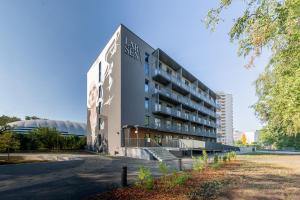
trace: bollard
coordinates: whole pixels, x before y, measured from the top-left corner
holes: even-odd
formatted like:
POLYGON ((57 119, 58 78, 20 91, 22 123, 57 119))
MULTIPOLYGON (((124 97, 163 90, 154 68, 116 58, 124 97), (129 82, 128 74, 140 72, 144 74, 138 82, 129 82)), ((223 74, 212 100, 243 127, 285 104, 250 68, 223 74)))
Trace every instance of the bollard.
POLYGON ((180 158, 178 159, 179 165, 179 171, 182 171, 182 159, 180 158))
POLYGON ((125 164, 122 168, 121 181, 121 185, 122 187, 126 187, 127 185, 127 167, 125 164))

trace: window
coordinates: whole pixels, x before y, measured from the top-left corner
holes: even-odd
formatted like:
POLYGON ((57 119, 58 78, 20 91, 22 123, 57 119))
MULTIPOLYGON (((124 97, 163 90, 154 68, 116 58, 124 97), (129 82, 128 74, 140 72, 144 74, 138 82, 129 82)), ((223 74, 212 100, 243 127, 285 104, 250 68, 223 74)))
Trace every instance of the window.
POLYGON ((187 133, 188 129, 188 124, 184 124, 184 129, 187 133))
POLYGON ((161 111, 161 104, 162 106, 161 102, 157 103, 155 105, 155 110, 157 111, 161 111))
POLYGON ((167 69, 167 73, 170 75, 172 75, 172 69, 171 71, 168 67, 167 69))
POLYGON ((168 105, 167 104, 166 111, 169 113, 171 113, 172 106, 168 105))
POLYGON ((144 120, 144 124, 145 126, 149 126, 149 122, 150 122, 149 116, 145 116, 144 120))
POLYGON ((99 64, 99 82, 101 82, 101 69, 102 71, 101 66, 101 61, 99 64))
POLYGON ((145 61, 144 68, 144 72, 146 76, 149 76, 149 54, 147 53, 145 53, 145 61))
POLYGON ((185 85, 187 85, 188 87, 189 83, 186 79, 185 81, 185 85))
POLYGON ((102 104, 103 103, 99 102, 98 111, 99 116, 101 113, 101 108, 102 104))
POLYGON ((145 98, 145 110, 148 111, 149 111, 149 99, 147 98, 145 98))
POLYGON ((177 122, 177 130, 180 131, 181 131, 181 123, 177 122))
POLYGON ((98 120, 98 129, 101 130, 102 119, 100 117, 98 120))
POLYGON ((193 124, 192 129, 193 130, 191 131, 196 132, 196 128, 193 124))
POLYGON ((102 86, 100 84, 99 89, 99 98, 102 98, 103 92, 102 90, 102 86))
POLYGON ((171 121, 167 120, 166 123, 166 125, 167 129, 171 129, 171 121))
POLYGON ((161 120, 159 118, 155 118, 155 127, 157 128, 161 127, 161 120))
POLYGON ((149 84, 147 80, 145 82, 145 88, 144 89, 147 94, 149 90, 149 84))

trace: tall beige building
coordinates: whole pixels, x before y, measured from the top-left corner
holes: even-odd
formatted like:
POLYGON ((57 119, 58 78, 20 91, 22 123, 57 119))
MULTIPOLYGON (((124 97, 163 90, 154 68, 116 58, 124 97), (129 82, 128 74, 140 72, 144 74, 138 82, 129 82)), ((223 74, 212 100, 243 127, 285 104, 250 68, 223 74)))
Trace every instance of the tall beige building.
POLYGON ((232 94, 228 94, 224 92, 217 92, 217 102, 219 106, 217 110, 218 121, 217 134, 217 142, 228 145, 233 145, 233 101, 232 94))

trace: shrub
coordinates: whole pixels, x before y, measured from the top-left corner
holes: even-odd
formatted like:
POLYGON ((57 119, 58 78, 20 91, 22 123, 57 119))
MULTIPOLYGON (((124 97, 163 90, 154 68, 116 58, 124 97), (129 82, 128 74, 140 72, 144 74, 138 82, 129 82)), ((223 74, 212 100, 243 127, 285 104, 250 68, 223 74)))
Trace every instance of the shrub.
POLYGON ((139 186, 144 187, 144 188, 149 190, 153 189, 154 184, 154 180, 150 171, 150 169, 143 166, 140 166, 138 174, 138 179, 136 184, 139 186))
POLYGON ((203 160, 205 167, 208 165, 208 155, 206 151, 207 150, 203 150, 202 154, 203 160))
POLYGON ((214 164, 218 163, 219 159, 219 156, 218 155, 214 155, 214 159, 213 162, 214 164))
POLYGON ((167 175, 169 171, 168 167, 165 163, 161 162, 160 162, 159 166, 159 170, 165 177, 167 175))
POLYGON ((231 156, 230 152, 226 154, 227 160, 230 161, 231 160, 231 156))
POLYGON ((200 171, 204 169, 205 168, 205 164, 203 160, 203 157, 201 156, 197 157, 192 157, 193 161, 193 170, 198 171, 200 171))
POLYGON ((223 162, 226 162, 227 160, 227 155, 224 155, 222 159, 223 159, 223 162))
POLYGON ((184 185, 185 184, 187 180, 189 180, 191 176, 189 174, 185 173, 181 173, 180 175, 176 176, 175 180, 175 184, 178 185, 184 185))
POLYGON ((213 169, 217 169, 221 167, 222 165, 223 164, 219 162, 217 163, 213 163, 212 166, 213 169))

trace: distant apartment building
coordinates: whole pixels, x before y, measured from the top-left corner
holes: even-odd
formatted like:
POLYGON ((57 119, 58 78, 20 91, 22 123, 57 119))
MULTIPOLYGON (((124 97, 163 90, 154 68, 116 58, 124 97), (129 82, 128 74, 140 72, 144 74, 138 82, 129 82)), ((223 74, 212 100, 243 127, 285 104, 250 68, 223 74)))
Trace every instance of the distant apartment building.
POLYGON ((158 145, 166 145, 178 147, 179 143, 165 143, 174 139, 186 139, 204 142, 216 143, 216 93, 204 84, 197 78, 178 63, 161 49, 155 49, 148 44, 123 25, 119 27, 103 50, 93 63, 87 74, 87 140, 89 148, 96 151, 107 152, 113 155, 119 155, 123 147, 135 145, 138 146, 145 146, 150 145, 151 141, 158 145))
POLYGON ((228 94, 223 92, 217 92, 217 102, 218 106, 217 111, 217 116, 218 120, 217 125, 217 142, 228 145, 233 145, 233 101, 232 94, 228 94))

